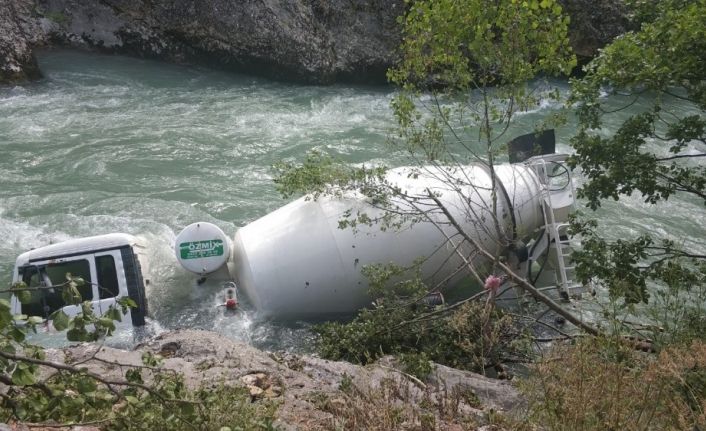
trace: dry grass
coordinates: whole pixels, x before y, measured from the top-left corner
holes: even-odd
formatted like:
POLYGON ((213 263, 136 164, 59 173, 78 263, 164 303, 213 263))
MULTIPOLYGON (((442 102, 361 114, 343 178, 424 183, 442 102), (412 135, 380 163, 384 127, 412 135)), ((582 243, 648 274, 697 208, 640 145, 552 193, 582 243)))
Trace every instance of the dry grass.
POLYGON ((545 429, 580 431, 605 430, 635 431, 640 430, 706 430, 706 344, 698 340, 687 346, 673 347, 666 349, 656 356, 638 352, 621 343, 597 339, 586 339, 571 345, 558 346, 542 361, 536 366, 532 375, 523 385, 530 402, 530 420, 545 429))
POLYGON ((446 430, 450 431, 475 430, 482 424, 489 424, 484 411, 476 410, 477 400, 474 395, 457 391, 453 393, 444 393, 432 392, 427 389, 412 386, 402 379, 391 378, 382 380, 379 387, 360 389, 353 385, 341 388, 340 396, 333 397, 329 395, 321 394, 315 399, 310 400, 321 410, 331 414, 331 419, 325 428, 331 430, 398 430, 419 431, 446 430))

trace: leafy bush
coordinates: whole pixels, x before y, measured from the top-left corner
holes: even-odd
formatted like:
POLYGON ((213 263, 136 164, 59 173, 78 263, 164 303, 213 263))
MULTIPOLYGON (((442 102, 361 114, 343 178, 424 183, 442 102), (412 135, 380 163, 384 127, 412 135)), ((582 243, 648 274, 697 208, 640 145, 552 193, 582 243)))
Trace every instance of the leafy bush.
POLYGON ((333 322, 325 323, 315 328, 319 335, 318 352, 324 358, 365 364, 385 355, 402 355, 414 371, 422 372, 421 358, 454 367, 483 373, 486 367, 498 364, 505 355, 525 355, 525 351, 514 341, 524 334, 514 323, 510 317, 499 310, 490 302, 467 302, 450 307, 431 308, 423 303, 428 291, 418 273, 409 280, 394 282, 390 280, 400 277, 405 272, 404 268, 380 265, 367 267, 363 270, 370 280, 371 292, 377 299, 373 308, 363 310, 349 323, 333 322))
MULTIPOLYGON (((28 342, 26 336, 28 331, 33 331, 45 320, 37 316, 12 315, 10 305, 5 299, 0 299, 0 381, 7 387, 0 395, 0 420, 6 423, 27 422, 61 426, 88 424, 111 430, 210 430, 215 429, 266 430, 273 429, 275 404, 268 402, 252 403, 249 392, 242 388, 233 388, 221 384, 214 387, 203 386, 195 390, 187 387, 181 374, 161 368, 160 358, 148 353, 144 354, 142 366, 114 363, 110 364, 126 367, 124 378, 105 376, 89 370, 86 366, 92 361, 101 361, 94 356, 79 363, 48 361, 43 348, 28 342)), ((117 307, 109 307, 102 316, 95 315, 90 302, 82 302, 78 289, 85 281, 67 274, 66 282, 57 286, 40 287, 35 289, 59 289, 67 304, 81 304, 81 313, 69 318, 61 309, 49 316, 56 330, 67 330, 67 337, 72 341, 95 341, 110 335, 115 329, 115 325, 134 303, 128 298, 120 298, 117 307)), ((8 290, 22 301, 28 300, 30 289, 21 282, 8 290)))

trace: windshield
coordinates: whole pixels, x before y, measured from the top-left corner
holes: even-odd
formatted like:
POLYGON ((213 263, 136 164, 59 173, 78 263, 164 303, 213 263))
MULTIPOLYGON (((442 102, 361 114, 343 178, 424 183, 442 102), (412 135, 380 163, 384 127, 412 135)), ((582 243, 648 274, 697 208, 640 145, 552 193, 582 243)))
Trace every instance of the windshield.
POLYGON ((89 261, 85 259, 71 261, 35 266, 27 266, 20 268, 20 276, 23 282, 30 288, 42 288, 37 290, 32 290, 30 301, 22 305, 21 309, 23 314, 38 316, 47 318, 51 313, 67 305, 62 298, 62 286, 66 281, 66 274, 70 273, 73 277, 82 277, 86 282, 77 288, 83 300, 93 300, 89 261), (53 288, 47 287, 56 286, 53 288))

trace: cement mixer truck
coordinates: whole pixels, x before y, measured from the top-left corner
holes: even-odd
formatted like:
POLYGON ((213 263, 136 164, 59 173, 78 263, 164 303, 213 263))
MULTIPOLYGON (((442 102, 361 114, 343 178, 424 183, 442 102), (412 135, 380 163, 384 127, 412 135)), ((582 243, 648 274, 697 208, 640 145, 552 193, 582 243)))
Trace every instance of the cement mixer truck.
MULTIPOLYGON (((534 283, 540 279, 553 286, 566 298, 578 287, 572 280, 571 249, 567 220, 575 205, 575 196, 571 173, 565 163, 567 156, 554 153, 553 130, 538 136, 533 134, 521 137, 510 143, 510 162, 491 167, 483 163, 467 166, 403 167, 389 170, 383 181, 396 192, 385 209, 360 194, 353 192, 321 196, 317 199, 302 197, 240 228, 232 239, 211 223, 196 222, 186 227, 177 235, 174 246, 176 258, 183 268, 202 280, 207 278, 223 281, 226 296, 224 304, 228 309, 237 306, 237 294, 244 295, 252 306, 264 316, 305 318, 354 312, 372 303, 362 268, 369 264, 390 263, 406 267, 421 261, 421 274, 430 285, 441 286, 441 290, 452 289, 470 274, 463 268, 480 268, 491 263, 486 254, 477 253, 478 246, 512 264, 515 271, 534 283), (366 220, 375 220, 391 209, 418 212, 415 221, 383 230, 376 223, 360 224, 354 229, 340 229, 340 220, 352 214, 366 214, 366 220), (471 244, 458 235, 459 228, 472 239, 471 244)), ((67 241, 26 252, 17 258, 13 278, 32 287, 46 287, 33 291, 31 300, 21 303, 14 295, 10 304, 16 313, 46 316, 61 308, 70 316, 79 312, 79 307, 61 303, 61 295, 49 288, 69 272, 89 282, 80 294, 100 311, 121 296, 130 296, 138 306, 131 310, 130 320, 134 326, 141 326, 147 313, 147 291, 150 277, 146 266, 145 245, 128 234, 110 234, 67 241)))

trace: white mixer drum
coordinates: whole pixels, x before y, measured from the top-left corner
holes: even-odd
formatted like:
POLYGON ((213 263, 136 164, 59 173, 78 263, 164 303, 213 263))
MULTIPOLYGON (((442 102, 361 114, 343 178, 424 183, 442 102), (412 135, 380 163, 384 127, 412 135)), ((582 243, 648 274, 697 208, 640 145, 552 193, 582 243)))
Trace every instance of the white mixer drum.
MULTIPOLYGON (((406 228, 381 230, 378 226, 358 225, 358 231, 339 228, 339 222, 346 213, 364 212, 373 217, 381 215, 381 211, 374 208, 364 199, 354 196, 322 197, 317 200, 299 199, 239 229, 235 236, 233 246, 234 271, 239 288, 256 308, 265 315, 302 317, 355 312, 370 303, 367 280, 360 271, 365 265, 393 263, 407 267, 423 256, 422 276, 433 284, 445 280, 450 287, 466 275, 456 270, 463 264, 454 252, 448 238, 458 234, 437 211, 434 215, 438 224, 422 221, 406 228)), ((491 177, 487 169, 480 166, 470 166, 461 170, 426 170, 418 173, 410 168, 399 168, 389 171, 387 179, 411 196, 424 196, 428 189, 437 192, 440 199, 466 231, 487 251, 494 254, 501 253, 501 242, 492 215, 491 177), (470 183, 459 193, 451 180, 454 174, 459 177, 459 184, 470 183)), ((543 224, 540 187, 532 170, 525 165, 505 165, 496 167, 498 193, 497 208, 501 233, 513 238, 513 231, 522 236, 532 233, 543 224)), ((474 263, 480 264, 486 259, 475 254, 474 263)), ((473 255, 469 244, 463 251, 467 256, 473 255)))

